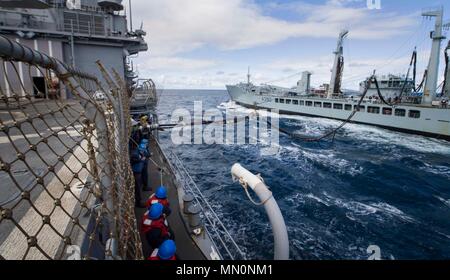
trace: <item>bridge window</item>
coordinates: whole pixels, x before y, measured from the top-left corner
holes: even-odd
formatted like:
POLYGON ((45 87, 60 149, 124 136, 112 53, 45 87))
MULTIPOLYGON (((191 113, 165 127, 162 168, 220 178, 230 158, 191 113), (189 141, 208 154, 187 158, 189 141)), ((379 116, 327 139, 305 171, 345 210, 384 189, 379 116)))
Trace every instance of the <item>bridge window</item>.
POLYGON ((422 112, 415 110, 410 110, 409 113, 409 117, 412 118, 418 118, 416 119, 420 118, 420 113, 422 112))
POLYGON ((380 109, 379 107, 369 106, 368 107, 367 112, 369 113, 378 114, 380 113, 380 109))
POLYGON ((291 104, 291 99, 286 99, 286 104, 291 104))
POLYGON ((403 109, 396 109, 395 112, 395 116, 404 117, 406 115, 406 111, 403 109))
POLYGON ((355 107, 354 107, 356 111, 360 112, 364 112, 365 110, 365 106, 355 105, 355 107))
POLYGON ((324 108, 332 108, 332 104, 327 102, 324 102, 323 105, 324 108))
POLYGON ((382 113, 384 115, 392 115, 392 109, 390 108, 383 108, 382 113))
POLYGON ((304 105, 304 101, 302 100, 300 100, 299 105, 303 106, 304 105))
POLYGON ((322 107, 322 102, 314 102, 314 107, 322 107))
POLYGON ((345 110, 350 111, 352 111, 352 105, 348 104, 345 104, 345 110))
POLYGON ((279 103, 279 99, 277 98, 275 98, 275 103, 279 103))
POLYGON ((281 102, 279 103, 285 103, 285 100, 283 99, 278 100, 281 102))
POLYGON ((306 101, 306 106, 312 106, 313 104, 313 102, 311 101, 306 101))
POLYGON ((343 104, 338 103, 334 103, 333 106, 334 109, 337 109, 342 110, 343 108, 343 104))
POLYGON ((299 101, 297 100, 293 100, 293 103, 294 105, 298 105, 299 101))

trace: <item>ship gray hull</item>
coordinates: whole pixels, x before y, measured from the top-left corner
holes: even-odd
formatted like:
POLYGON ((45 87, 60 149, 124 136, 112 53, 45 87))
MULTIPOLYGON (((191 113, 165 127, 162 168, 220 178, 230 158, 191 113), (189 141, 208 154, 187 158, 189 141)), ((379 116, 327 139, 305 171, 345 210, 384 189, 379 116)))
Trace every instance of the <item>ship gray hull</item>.
MULTIPOLYGON (((411 106, 405 105, 392 107, 377 103, 366 102, 360 105, 365 107, 355 115, 350 122, 376 126, 392 130, 421 135, 442 139, 450 141, 450 109, 420 106, 411 106), (404 112, 404 116, 396 115, 397 110, 404 112), (391 114, 386 113, 391 109, 391 114)), ((227 90, 232 100, 238 104, 250 108, 277 110, 282 114, 302 115, 316 117, 320 117, 339 120, 346 120, 350 115, 358 100, 330 99, 297 96, 293 97, 255 94, 246 90, 244 86, 227 86, 227 90), (324 108, 325 105, 330 106, 331 103, 331 108, 324 108), (282 99, 285 103, 280 103, 282 99), (290 104, 286 104, 289 99, 290 104), (307 102, 310 106, 306 106, 307 102)))

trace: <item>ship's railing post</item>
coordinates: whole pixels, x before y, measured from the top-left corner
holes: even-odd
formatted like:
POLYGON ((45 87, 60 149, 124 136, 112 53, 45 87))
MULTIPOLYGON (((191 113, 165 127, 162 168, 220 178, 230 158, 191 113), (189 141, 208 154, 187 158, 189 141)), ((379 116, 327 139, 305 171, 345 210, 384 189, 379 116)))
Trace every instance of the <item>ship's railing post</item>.
MULTIPOLYGON (((286 226, 280 209, 272 193, 261 179, 260 177, 253 174, 241 166, 241 165, 237 163, 232 166, 231 171, 233 178, 238 180, 247 192, 247 187, 250 187, 258 196, 261 202, 259 205, 264 205, 267 214, 271 224, 274 237, 274 260, 289 260, 289 241, 286 226)), ((253 203, 257 204, 252 200, 253 203)))

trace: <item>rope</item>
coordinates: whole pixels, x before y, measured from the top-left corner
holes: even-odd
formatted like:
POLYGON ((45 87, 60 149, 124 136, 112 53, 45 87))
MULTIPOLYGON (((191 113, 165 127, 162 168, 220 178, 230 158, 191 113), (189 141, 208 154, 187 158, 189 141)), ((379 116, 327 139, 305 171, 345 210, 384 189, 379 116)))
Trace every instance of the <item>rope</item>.
POLYGON ((251 203, 257 206, 261 206, 265 204, 268 200, 272 198, 273 196, 272 194, 267 198, 263 201, 257 202, 252 198, 248 190, 248 186, 247 182, 246 182, 241 178, 239 178, 239 182, 244 189, 247 196, 251 203))
POLYGON ((272 196, 272 194, 270 197, 263 201, 259 202, 254 201, 250 195, 248 191, 248 186, 244 187, 244 189, 245 191, 247 196, 251 202, 252 203, 257 206, 261 206, 265 204, 272 196))

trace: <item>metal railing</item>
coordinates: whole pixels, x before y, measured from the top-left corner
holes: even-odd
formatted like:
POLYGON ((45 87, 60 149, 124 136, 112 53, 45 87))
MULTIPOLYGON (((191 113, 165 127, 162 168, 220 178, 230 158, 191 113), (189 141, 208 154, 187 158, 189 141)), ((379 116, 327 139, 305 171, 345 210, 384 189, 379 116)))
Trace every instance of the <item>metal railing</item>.
POLYGON ((29 29, 32 30, 45 30, 49 33, 54 32, 64 32, 67 34, 73 33, 79 36, 93 36, 123 38, 127 37, 127 26, 120 21, 115 22, 115 27, 119 30, 112 30, 108 23, 110 19, 105 19, 105 17, 111 17, 110 13, 105 13, 100 10, 73 10, 62 8, 55 10, 53 18, 45 14, 31 14, 25 11, 19 10, 14 10, 0 9, 0 25, 6 28, 21 31, 29 29))
POLYGON ((158 98, 155 83, 150 79, 144 80, 140 79, 136 82, 138 83, 135 89, 133 90, 130 102, 132 108, 146 108, 153 107, 158 103, 158 98))
POLYGON ((116 84, 110 88, 105 88, 96 77, 78 71, 53 58, 0 35, 0 181, 0 259, 143 259, 142 247, 134 210, 134 180, 128 157, 128 134, 130 130, 128 100, 124 84, 115 74, 116 84), (34 83, 32 74, 38 72, 43 83, 34 83), (70 91, 73 97, 69 100, 64 99, 62 91, 70 91), (101 100, 95 97, 100 91, 107 97, 101 100), (46 96, 46 92, 50 95, 50 99, 40 99, 35 96, 46 96), (26 86, 32 83, 32 89, 26 86))
POLYGON ((177 180, 181 185, 185 193, 193 195, 195 202, 202 209, 202 220, 206 230, 215 246, 218 250, 223 259, 229 259, 233 260, 240 259, 246 260, 246 255, 236 242, 214 210, 213 208, 204 196, 199 188, 177 155, 171 149, 164 149, 166 150, 165 154, 168 159, 175 174, 177 180))

